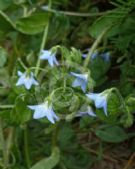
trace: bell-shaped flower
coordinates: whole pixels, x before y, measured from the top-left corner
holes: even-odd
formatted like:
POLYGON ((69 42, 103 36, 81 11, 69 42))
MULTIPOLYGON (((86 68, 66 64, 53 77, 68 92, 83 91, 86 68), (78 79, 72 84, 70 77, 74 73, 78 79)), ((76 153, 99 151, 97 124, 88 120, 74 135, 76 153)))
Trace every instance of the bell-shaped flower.
POLYGON ((43 60, 48 60, 48 63, 51 64, 49 65, 53 67, 55 65, 59 65, 59 64, 56 58, 56 55, 51 52, 52 51, 46 50, 42 50, 40 55, 40 59, 43 60))
POLYGON ((76 115, 76 117, 81 117, 87 115, 94 117, 96 117, 95 111, 94 113, 92 109, 90 106, 87 106, 87 110, 85 111, 79 111, 76 115))
POLYGON ((16 86, 19 86, 24 85, 26 89, 30 90, 29 89, 33 86, 31 85, 39 85, 39 83, 34 79, 34 75, 31 71, 30 73, 26 72, 22 73, 21 71, 18 71, 18 74, 19 78, 16 84, 16 86))
POLYGON ((72 87, 76 87, 80 86, 84 93, 86 90, 88 79, 88 74, 84 73, 86 74, 79 74, 72 72, 71 71, 71 75, 72 75, 77 78, 73 81, 72 86, 72 87))
POLYGON ((90 94, 86 94, 86 95, 89 99, 94 101, 96 108, 103 108, 105 114, 107 117, 107 95, 105 95, 102 93, 88 93, 90 94))
POLYGON ((57 122, 59 119, 57 115, 55 113, 53 109, 51 104, 48 103, 48 101, 45 102, 41 104, 37 105, 27 106, 32 110, 34 110, 34 113, 33 118, 35 119, 39 119, 45 117, 52 123, 54 124, 56 120, 57 122))
MULTIPOLYGON (((109 62, 110 60, 110 52, 98 53, 100 52, 96 51, 92 53, 94 54, 91 55, 91 60, 92 60, 98 57, 102 58, 104 61, 109 62)), ((86 58, 88 54, 82 54, 82 57, 86 58)))

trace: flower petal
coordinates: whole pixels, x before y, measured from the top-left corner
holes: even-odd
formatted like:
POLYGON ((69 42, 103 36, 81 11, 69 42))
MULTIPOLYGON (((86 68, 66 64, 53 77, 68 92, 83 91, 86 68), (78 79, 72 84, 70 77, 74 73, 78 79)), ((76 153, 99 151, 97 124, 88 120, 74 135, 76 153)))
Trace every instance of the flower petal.
POLYGON ((20 71, 17 71, 18 76, 22 76, 24 74, 20 71))
POLYGON ((86 88, 87 84, 86 82, 82 82, 81 85, 81 89, 84 91, 82 92, 86 92, 86 88))
POLYGON ((90 99, 94 101, 97 99, 98 99, 99 95, 98 93, 94 94, 96 93, 90 93, 85 95, 90 99))
POLYGON ((95 114, 90 106, 88 106, 88 113, 87 111, 88 115, 95 117, 96 117, 96 114, 95 114))
POLYGON ((95 105, 98 109, 99 108, 103 107, 106 102, 106 97, 104 96, 100 96, 99 94, 99 96, 95 101, 95 105))
POLYGON ((80 81, 77 79, 75 79, 72 84, 72 87, 75 87, 80 86, 80 81))
POLYGON ((24 84, 24 77, 22 75, 18 80, 16 84, 16 86, 19 86, 24 84))
POLYGON ((52 117, 51 111, 48 111, 46 114, 46 116, 50 122, 54 124, 55 122, 53 116, 52 117))
POLYGON ((44 60, 48 60, 51 54, 52 53, 48 50, 42 50, 40 55, 40 59, 44 60))
POLYGON ((31 88, 32 84, 32 78, 31 77, 29 78, 25 78, 24 84, 27 90, 28 89, 29 90, 31 88))

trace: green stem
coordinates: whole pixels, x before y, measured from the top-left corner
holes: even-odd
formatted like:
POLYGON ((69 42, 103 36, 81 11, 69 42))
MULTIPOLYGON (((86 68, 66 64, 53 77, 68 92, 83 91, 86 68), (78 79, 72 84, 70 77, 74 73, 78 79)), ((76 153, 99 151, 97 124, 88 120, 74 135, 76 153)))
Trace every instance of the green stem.
POLYGON ((0 105, 0 109, 10 109, 14 108, 14 105, 0 105))
POLYGON ((24 131, 24 146, 25 156, 27 167, 29 169, 31 166, 30 156, 29 151, 28 138, 28 134, 27 125, 24 131))
POLYGON ((20 58, 18 58, 18 60, 21 66, 26 70, 27 70, 27 68, 20 58))
POLYGON ((6 141, 6 152, 5 150, 6 154, 6 163, 9 164, 10 151, 13 143, 12 141, 13 141, 14 128, 12 128, 14 127, 10 128, 9 134, 6 141))
POLYGON ((3 130, 2 120, 0 118, 0 145, 2 149, 3 156, 4 168, 5 169, 7 168, 8 164, 7 165, 7 161, 6 158, 7 160, 6 153, 6 148, 5 141, 4 137, 3 130))
MULTIPOLYGON (((46 26, 45 27, 43 35, 42 42, 40 48, 39 54, 36 66, 35 72, 35 76, 39 75, 38 74, 39 69, 41 61, 40 58, 40 54, 42 50, 43 50, 45 45, 46 45, 47 38, 49 26, 49 19, 48 22, 46 26)), ((51 8, 51 0, 49 0, 49 8, 51 8)))
POLYGON ((108 27, 107 28, 103 30, 94 43, 89 51, 89 52, 84 62, 84 68, 87 68, 88 65, 91 57, 93 53, 98 46, 102 40, 103 38, 111 27, 110 26, 108 27))
POLYGON ((57 146, 57 141, 59 130, 60 125, 60 121, 59 121, 55 124, 55 128, 52 136, 52 148, 57 146))
POLYGON ((62 14, 66 15, 78 17, 90 17, 101 16, 107 14, 112 13, 112 11, 101 12, 95 13, 84 13, 78 12, 64 11, 59 11, 52 9, 44 7, 42 7, 43 10, 54 13, 59 14, 60 14, 64 15, 62 14))

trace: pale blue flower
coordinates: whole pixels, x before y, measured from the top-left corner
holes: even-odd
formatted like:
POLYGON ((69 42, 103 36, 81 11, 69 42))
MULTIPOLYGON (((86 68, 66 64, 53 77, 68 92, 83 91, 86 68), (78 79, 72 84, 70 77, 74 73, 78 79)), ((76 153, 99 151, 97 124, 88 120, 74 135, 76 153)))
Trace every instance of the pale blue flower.
POLYGON ((87 110, 85 111, 79 111, 76 116, 77 117, 81 117, 87 115, 94 117, 96 117, 95 111, 94 113, 92 109, 90 106, 87 106, 87 110))
POLYGON ((71 71, 71 75, 75 76, 77 78, 73 81, 72 86, 72 87, 76 87, 80 86, 84 93, 86 90, 88 79, 88 74, 79 74, 72 72, 71 71))
POLYGON ((102 94, 104 93, 90 93, 85 95, 90 99, 94 101, 96 108, 103 108, 105 115, 107 115, 107 96, 105 95, 102 94))
MULTIPOLYGON (((95 53, 94 51, 91 57, 92 60, 96 58, 98 56, 98 52, 96 51, 95 53)), ((86 58, 88 54, 82 54, 82 57, 85 58, 86 58)))
MULTIPOLYGON (((105 61, 107 62, 110 61, 110 52, 105 52, 100 54, 98 51, 97 51, 93 52, 93 53, 91 57, 91 60, 96 59, 94 58, 100 57, 105 61)), ((82 57, 86 58, 88 54, 82 54, 82 57)))
POLYGON ((59 120, 58 116, 56 115, 53 109, 51 104, 47 103, 49 102, 47 101, 43 103, 38 105, 28 106, 31 110, 34 110, 34 113, 33 118, 35 119, 39 119, 45 117, 52 123, 53 123, 54 125, 55 121, 59 120))
POLYGON ((107 62, 111 61, 110 60, 110 52, 104 52, 106 53, 102 53, 100 56, 107 62))
POLYGON ((48 60, 48 63, 51 64, 49 65, 53 67, 55 65, 59 65, 58 60, 57 62, 56 55, 54 54, 52 54, 52 52, 48 50, 42 50, 40 55, 40 59, 43 60, 48 60))
POLYGON ((49 10, 49 6, 47 5, 45 5, 40 8, 44 10, 49 10))
POLYGON ((27 72, 23 73, 19 71, 18 70, 18 74, 19 78, 16 84, 16 86, 19 86, 24 85, 26 88, 27 89, 29 90, 32 86, 33 85, 39 85, 39 84, 34 78, 34 74, 32 72, 28 73, 27 72))

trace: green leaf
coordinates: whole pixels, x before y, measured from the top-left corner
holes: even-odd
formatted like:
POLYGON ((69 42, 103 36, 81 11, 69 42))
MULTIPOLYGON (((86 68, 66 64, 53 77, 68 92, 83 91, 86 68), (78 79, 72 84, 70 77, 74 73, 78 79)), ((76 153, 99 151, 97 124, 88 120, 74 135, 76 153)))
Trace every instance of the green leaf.
POLYGON ((8 8, 12 3, 12 0, 0 0, 0 10, 4 10, 8 8))
POLYGON ((112 93, 109 95, 107 107, 108 109, 109 115, 117 115, 115 116, 119 115, 120 109, 122 104, 119 97, 114 93, 112 93))
POLYGON ((36 34, 42 32, 45 26, 47 25, 48 21, 48 14, 44 13, 36 13, 32 15, 27 17, 21 18, 16 22, 16 29, 21 32, 25 34, 31 35, 36 34))
POLYGON ((13 23, 7 15, 1 11, 0 12, 0 30, 5 31, 3 32, 8 32, 14 30, 15 28, 14 24, 13 23))
POLYGON ((125 14, 122 10, 121 13, 117 10, 114 10, 114 11, 103 16, 97 19, 89 29, 90 34, 95 38, 97 38, 106 27, 112 26, 112 27, 108 32, 106 35, 108 36, 106 37, 110 37, 116 35, 118 33, 120 24, 121 24, 122 19, 125 15, 125 14))
POLYGON ((7 60, 7 52, 4 48, 0 47, 0 68, 4 66, 7 60))
POLYGON ((58 148, 59 147, 57 147, 53 148, 53 150, 51 156, 47 158, 45 158, 38 162, 33 166, 29 169, 52 169, 56 166, 60 159, 60 152, 58 148))
POLYGON ((95 132, 96 136, 97 136, 103 141, 113 143, 117 143, 122 142, 127 139, 128 139, 128 134, 126 133, 125 132, 121 127, 117 126, 106 126, 100 129, 97 129, 95 132))
POLYGON ((58 138, 58 142, 60 146, 60 149, 64 150, 68 150, 69 148, 71 149, 75 146, 77 145, 73 144, 74 141, 74 144, 76 139, 74 130, 73 130, 71 125, 68 123, 67 123, 63 125, 61 123, 61 130, 59 132, 58 138))
POLYGON ((100 58, 100 54, 97 58, 93 59, 89 66, 89 67, 91 71, 91 76, 96 83, 96 86, 98 86, 102 84, 107 78, 105 75, 108 70, 110 67, 110 62, 107 62, 100 58))
POLYGON ((135 97, 133 96, 129 96, 125 101, 128 108, 130 112, 134 112, 135 108, 135 97))
POLYGON ((25 96, 20 97, 22 96, 18 97, 15 101, 15 106, 11 112, 11 121, 16 124, 22 124, 28 121, 31 117, 31 112, 27 107, 27 101, 25 97, 25 96))

